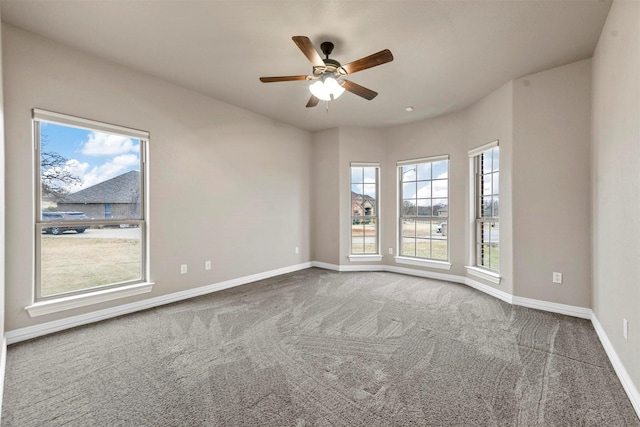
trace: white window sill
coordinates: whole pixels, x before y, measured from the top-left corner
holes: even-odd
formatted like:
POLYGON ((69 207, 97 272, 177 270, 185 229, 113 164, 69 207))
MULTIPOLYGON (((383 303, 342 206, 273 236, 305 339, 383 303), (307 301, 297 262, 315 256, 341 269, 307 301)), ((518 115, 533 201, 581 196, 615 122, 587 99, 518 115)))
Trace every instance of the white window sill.
POLYGON ((349 255, 348 257, 350 262, 378 262, 382 261, 383 257, 382 255, 349 255))
POLYGON ((147 282, 114 288, 99 290, 89 293, 69 296, 37 302, 24 308, 28 311, 30 317, 35 317, 67 310, 91 305, 150 292, 155 283, 147 282))
POLYGON ((498 285, 500 284, 501 277, 498 273, 494 272, 488 270, 473 266, 465 266, 468 274, 487 281, 493 284, 498 285))
POLYGON ((411 258, 398 256, 394 258, 396 263, 400 264, 404 264, 425 267, 437 269, 450 270, 452 265, 450 262, 444 261, 440 261, 423 259, 411 258))

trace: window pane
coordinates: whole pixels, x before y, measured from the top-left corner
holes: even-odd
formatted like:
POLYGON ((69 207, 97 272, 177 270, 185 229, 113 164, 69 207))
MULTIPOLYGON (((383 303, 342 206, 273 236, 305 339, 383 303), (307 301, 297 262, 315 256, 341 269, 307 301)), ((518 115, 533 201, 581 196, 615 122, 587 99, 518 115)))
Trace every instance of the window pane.
POLYGON ((431 197, 440 198, 444 198, 448 197, 448 180, 435 180, 433 181, 432 182, 432 186, 433 196, 431 197))
POLYGON ((376 195, 376 184, 364 184, 363 187, 363 194, 366 200, 367 199, 374 199, 374 201, 377 196, 376 195))
POLYGON ((431 181, 421 181, 417 182, 417 197, 420 198, 430 198, 432 197, 431 192, 431 181))
POLYGON ((417 202, 417 215, 422 216, 431 216, 432 209, 431 204, 431 199, 418 199, 417 202))
POLYGON ((406 219, 402 221, 401 226, 401 236, 404 237, 415 237, 416 233, 416 228, 415 221, 413 220, 408 220, 406 219))
POLYGON ((499 173, 497 172, 492 174, 493 176, 493 181, 492 194, 496 195, 499 194, 499 173))
POLYGON ((448 243, 446 238, 434 238, 431 242, 431 256, 433 259, 444 260, 448 260, 448 243))
POLYGON ((415 221, 415 233, 416 237, 423 238, 430 238, 431 236, 431 226, 432 222, 429 220, 424 220, 420 219, 415 221))
POLYGON ((444 160, 442 161, 434 162, 432 168, 433 166, 433 174, 432 179, 441 179, 448 178, 448 160, 444 160))
POLYGON ((352 236, 356 237, 360 237, 364 236, 364 227, 363 220, 357 218, 352 220, 352 236))
POLYGON ((376 254, 378 251, 378 247, 375 233, 371 236, 365 236, 365 245, 364 252, 368 254, 376 254))
POLYGON ((364 253, 364 237, 352 237, 352 244, 351 253, 358 254, 364 253))
POLYGON ((482 197, 481 200, 482 208, 483 212, 482 216, 485 217, 491 217, 493 216, 492 203, 492 199, 491 195, 486 197, 482 197))
POLYGON ((365 200, 362 205, 364 213, 364 216, 376 216, 377 214, 376 210, 375 209, 376 207, 375 200, 365 200))
POLYGON ((375 183, 376 181, 376 167, 364 167, 363 170, 363 178, 364 178, 362 182, 367 183, 375 183))
POLYGON ((486 175, 482 175, 482 195, 484 196, 491 195, 492 193, 492 174, 488 174, 486 175))
POLYGON ((496 241, 496 243, 492 244, 490 248, 490 254, 488 264, 490 269, 494 270, 499 271, 499 245, 496 241))
POLYGON ((403 200, 403 203, 401 209, 401 215, 404 216, 413 216, 417 215, 417 210, 416 206, 417 202, 414 198, 410 200, 403 200))
POLYGON ((422 163, 417 165, 417 180, 428 180, 432 179, 431 174, 431 167, 432 163, 428 162, 429 163, 422 163))
POLYGON ((431 258, 431 240, 429 239, 416 239, 416 256, 418 257, 427 258, 431 258))
POLYGON ((64 235, 40 234, 41 292, 43 297, 61 293, 132 281, 141 280, 142 247, 141 228, 136 227, 124 228, 104 228, 100 229, 91 227, 81 233, 71 230, 63 230, 64 235))
POLYGON ((492 201, 493 203, 493 216, 497 218, 498 216, 499 218, 499 196, 494 196, 492 201))
POLYGON ((355 184, 364 182, 363 177, 363 168, 361 167, 351 167, 351 183, 355 184))
POLYGON ((406 166, 402 166, 402 176, 401 178, 403 182, 411 181, 415 181, 416 179, 416 165, 404 165, 406 166))
POLYGON ((402 186, 402 198, 405 199, 412 199, 416 197, 416 182, 411 182, 407 183, 403 183, 402 186))
POLYGON ((447 200, 449 199, 433 199, 433 206, 432 208, 433 212, 433 216, 437 216, 446 217, 448 216, 448 211, 447 200))
POLYGON ((498 171, 499 169, 499 147, 496 147, 491 150, 492 160, 492 171, 498 171))
POLYGON ((401 255, 406 256, 416 256, 416 243, 414 238, 402 238, 401 241, 401 255))

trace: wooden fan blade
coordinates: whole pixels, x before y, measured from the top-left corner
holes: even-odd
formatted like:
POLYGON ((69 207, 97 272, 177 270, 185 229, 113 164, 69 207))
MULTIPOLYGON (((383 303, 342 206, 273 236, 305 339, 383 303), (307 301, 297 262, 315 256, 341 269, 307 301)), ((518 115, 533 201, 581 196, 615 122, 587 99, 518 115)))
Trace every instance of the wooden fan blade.
POLYGON ((393 56, 391 52, 387 49, 381 51, 360 59, 352 62, 341 67, 344 68, 348 74, 352 74, 356 72, 386 63, 393 61, 393 56))
POLYGON ((307 108, 311 107, 315 107, 319 102, 319 98, 318 98, 313 95, 312 94, 307 104, 306 105, 307 108))
POLYGON ((304 36, 293 36, 292 38, 295 43, 311 63, 315 67, 323 67, 326 65, 308 37, 304 36))
POLYGON ((303 80, 309 80, 313 77, 305 75, 298 75, 296 76, 287 76, 265 77, 260 77, 260 81, 265 83, 274 82, 294 81, 303 80))
POLYGON ((344 80, 342 87, 347 91, 364 98, 368 100, 371 100, 376 97, 378 93, 360 85, 348 80, 344 80))

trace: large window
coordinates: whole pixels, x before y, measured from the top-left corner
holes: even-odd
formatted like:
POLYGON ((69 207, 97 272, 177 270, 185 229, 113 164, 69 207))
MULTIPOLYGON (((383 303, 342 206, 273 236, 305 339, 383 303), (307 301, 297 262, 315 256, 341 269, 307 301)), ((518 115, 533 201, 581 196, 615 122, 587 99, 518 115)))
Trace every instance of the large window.
POLYGON ((355 256, 380 255, 378 220, 379 165, 375 164, 351 163, 351 255, 355 256))
POLYGON ((449 161, 447 156, 398 162, 399 188, 399 256, 422 260, 448 261, 448 257, 449 211, 448 178, 449 161))
POLYGON ((33 113, 34 122, 36 187, 35 240, 36 249, 35 284, 35 301, 43 301, 105 289, 122 287, 146 281, 145 248, 145 153, 149 133, 36 109, 33 113))
POLYGON ((500 230, 499 223, 499 147, 497 141, 470 153, 474 175, 475 193, 474 201, 475 223, 475 244, 474 257, 476 266, 498 273, 499 269, 500 254, 499 235, 500 230))

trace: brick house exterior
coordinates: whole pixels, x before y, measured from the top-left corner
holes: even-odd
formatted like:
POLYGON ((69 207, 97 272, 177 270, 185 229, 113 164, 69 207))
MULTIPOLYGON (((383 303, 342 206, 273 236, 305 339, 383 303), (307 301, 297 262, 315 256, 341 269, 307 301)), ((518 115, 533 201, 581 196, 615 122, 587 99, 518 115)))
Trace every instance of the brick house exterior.
POLYGON ((139 171, 130 171, 126 173, 71 194, 57 202, 57 211, 72 211, 83 212, 91 219, 127 219, 140 218, 140 176, 139 171))

